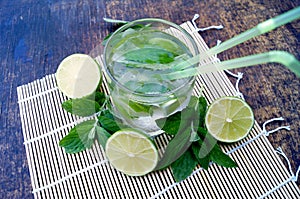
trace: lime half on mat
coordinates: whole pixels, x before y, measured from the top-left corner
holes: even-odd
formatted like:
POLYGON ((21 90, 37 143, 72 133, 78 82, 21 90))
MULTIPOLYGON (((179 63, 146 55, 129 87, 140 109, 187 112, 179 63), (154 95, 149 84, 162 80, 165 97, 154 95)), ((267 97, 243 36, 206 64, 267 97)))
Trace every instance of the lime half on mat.
POLYGON ((139 176, 144 175, 152 171, 155 167, 158 161, 158 152, 156 147, 154 143, 148 135, 144 133, 134 129, 123 129, 114 133, 108 140, 105 147, 106 155, 110 163, 118 170, 128 175, 133 176, 139 176))
POLYGON ((222 97, 214 101, 209 107, 206 114, 205 121, 206 126, 210 134, 218 140, 218 141, 230 143, 238 141, 246 137, 252 128, 254 123, 254 115, 252 110, 250 106, 243 100, 239 98, 226 96, 227 97, 222 97))
POLYGON ((98 87, 101 79, 101 73, 100 68, 94 59, 88 55, 82 54, 72 54, 64 59, 60 64, 56 72, 56 78, 58 87, 60 91, 68 97, 73 98, 79 98, 84 97, 90 95, 94 93, 98 87))

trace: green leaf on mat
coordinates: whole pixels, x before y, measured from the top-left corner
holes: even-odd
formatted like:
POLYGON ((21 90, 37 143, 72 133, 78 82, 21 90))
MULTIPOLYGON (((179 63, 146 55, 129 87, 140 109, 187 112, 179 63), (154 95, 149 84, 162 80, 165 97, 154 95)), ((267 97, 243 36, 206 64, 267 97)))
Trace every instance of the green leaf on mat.
POLYGON ((207 102, 205 98, 203 97, 199 97, 199 104, 198 108, 199 112, 199 126, 203 126, 204 124, 206 112, 207 106, 207 102))
POLYGON ((216 144, 210 153, 210 159, 217 164, 221 166, 229 168, 236 167, 238 166, 237 163, 232 160, 228 155, 224 153, 218 145, 217 146, 216 144))
POLYGON ((105 151, 105 146, 108 139, 111 135, 112 134, 110 134, 103 128, 99 126, 96 126, 96 137, 99 143, 105 151))
POLYGON ((197 164, 197 160, 194 158, 193 153, 189 150, 187 150, 181 157, 171 164, 171 168, 176 182, 179 182, 185 179, 192 174, 193 171, 197 164))
POLYGON ((192 145, 192 150, 194 155, 201 167, 207 170, 209 166, 210 158, 209 153, 205 156, 200 158, 200 154, 199 156, 201 146, 202 145, 198 144, 202 142, 202 140, 198 140, 198 142, 194 142, 192 145))
POLYGON ((101 125, 104 129, 110 133, 113 133, 119 130, 120 130, 120 128, 117 122, 116 123, 116 119, 115 116, 108 110, 103 111, 100 115, 99 117, 98 115, 98 119, 101 125))
MULTIPOLYGON (((175 119, 174 116, 170 116, 169 121, 166 126, 166 131, 170 131, 168 134, 176 135, 172 139, 167 146, 162 158, 161 158, 156 167, 157 170, 162 169, 170 165, 186 151, 197 138, 194 134, 198 127, 199 122, 198 119, 198 97, 192 96, 189 103, 187 107, 181 111, 181 116, 177 115, 175 119), (174 126, 174 130, 172 127, 171 122, 174 126)), ((162 123, 159 125, 162 125, 163 121, 158 119, 158 123, 162 123)))
POLYGON ((107 98, 106 94, 101 92, 96 92, 94 98, 94 99, 100 106, 104 106, 102 105, 106 102, 107 98))
POLYGON ((101 107, 100 106, 96 101, 84 98, 80 98, 78 99, 71 99, 66 101, 62 103, 62 107, 68 112, 75 115, 82 116, 89 116, 98 112, 99 112, 101 107))
POLYGON ((167 146, 162 158, 159 161, 156 167, 156 171, 157 170, 163 169, 167 167, 171 164, 177 159, 189 148, 192 143, 191 141, 190 143, 191 129, 189 128, 185 128, 177 133, 167 146))
POLYGON ((65 148, 66 153, 70 153, 71 154, 80 152, 90 148, 94 142, 96 128, 97 124, 97 120, 89 120, 80 123, 71 129, 68 134, 64 138, 60 140, 59 145, 60 146, 65 148))
POLYGON ((181 116, 181 112, 178 112, 166 118, 157 119, 156 122, 157 125, 167 134, 172 135, 176 135, 179 129, 182 117, 181 116))

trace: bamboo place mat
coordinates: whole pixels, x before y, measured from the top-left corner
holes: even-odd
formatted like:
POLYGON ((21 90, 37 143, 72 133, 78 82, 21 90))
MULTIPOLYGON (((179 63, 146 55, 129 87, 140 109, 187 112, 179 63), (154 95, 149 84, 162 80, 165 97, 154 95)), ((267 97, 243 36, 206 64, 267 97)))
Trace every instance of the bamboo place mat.
MULTIPOLYGON (((270 192, 267 198, 300 198, 300 193, 299 189, 294 181, 288 181, 290 174, 280 159, 257 123, 247 138, 237 143, 228 145, 221 145, 223 151, 228 153, 238 164, 239 168, 229 169, 212 164, 207 171, 200 167, 196 168, 190 177, 179 183, 175 183, 170 169, 153 172, 143 177, 129 177, 112 168, 106 158, 102 149, 98 143, 94 144, 92 148, 78 154, 66 154, 63 148, 58 146, 59 140, 63 138, 73 126, 83 120, 66 112, 61 108, 61 103, 68 99, 57 89, 55 75, 49 75, 41 79, 17 88, 21 120, 25 146, 33 189, 33 193, 35 198, 126 198, 175 198, 258 198, 270 192)), ((236 91, 224 72, 216 72, 197 77, 194 94, 199 95, 201 91, 210 104, 216 98, 235 95, 236 91)), ((181 26, 192 34, 201 51, 205 51, 209 48, 197 32, 193 32, 194 28, 190 22, 186 22, 181 26)), ((158 146, 166 145, 168 139, 162 134, 158 139, 158 146)), ((102 89, 108 93, 106 82, 104 78, 102 89)), ((209 62, 218 62, 218 58, 214 57, 209 62)), ((97 56, 96 60, 101 63, 101 59, 97 56)))

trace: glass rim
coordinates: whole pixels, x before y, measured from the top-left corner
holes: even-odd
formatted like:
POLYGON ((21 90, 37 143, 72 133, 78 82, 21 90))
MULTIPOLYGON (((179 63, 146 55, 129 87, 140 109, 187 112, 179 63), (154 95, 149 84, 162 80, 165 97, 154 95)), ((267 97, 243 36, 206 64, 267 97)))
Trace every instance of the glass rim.
POLYGON ((196 43, 190 34, 184 29, 180 26, 172 22, 163 19, 157 18, 142 18, 127 23, 118 28, 116 31, 114 31, 106 43, 105 47, 104 48, 103 58, 104 69, 106 73, 113 82, 122 89, 134 95, 145 97, 160 97, 169 96, 173 94, 178 90, 182 89, 184 87, 189 83, 195 80, 195 76, 191 77, 178 87, 163 93, 145 93, 137 92, 133 90, 131 90, 117 80, 110 72, 107 66, 106 57, 106 50, 108 47, 113 37, 125 29, 132 26, 137 23, 140 22, 157 22, 169 25, 177 29, 183 33, 191 42, 196 53, 197 54, 199 54, 199 50, 196 44, 196 43))

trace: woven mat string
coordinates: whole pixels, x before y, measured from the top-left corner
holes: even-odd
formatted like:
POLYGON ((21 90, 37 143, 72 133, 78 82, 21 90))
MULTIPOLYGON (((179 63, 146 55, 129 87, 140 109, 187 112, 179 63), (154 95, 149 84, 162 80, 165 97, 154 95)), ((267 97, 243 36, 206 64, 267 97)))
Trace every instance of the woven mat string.
POLYGON ((293 172, 291 166, 291 164, 285 153, 283 152, 281 147, 278 147, 275 151, 279 154, 283 156, 288 164, 289 169, 291 176, 290 178, 289 178, 285 181, 280 184, 272 189, 261 196, 258 198, 261 199, 267 197, 269 195, 274 192, 288 183, 292 181, 296 182, 299 176, 300 168, 300 166, 299 165, 295 175, 293 172))
POLYGON ((206 31, 206 30, 215 29, 222 29, 224 28, 223 25, 221 25, 215 26, 215 25, 203 28, 199 28, 195 22, 195 19, 196 21, 199 17, 199 14, 195 14, 191 22, 192 22, 193 25, 195 29, 193 32, 206 31))
POLYGON ((268 120, 265 122, 264 122, 263 126, 263 130, 256 136, 252 138, 238 146, 239 147, 234 148, 227 153, 228 154, 232 153, 241 148, 242 148, 248 144, 254 141, 259 138, 259 137, 263 135, 268 136, 271 134, 276 132, 282 129, 290 130, 290 126, 285 126, 279 127, 273 130, 267 131, 266 129, 266 125, 274 121, 281 121, 285 119, 281 117, 279 118, 275 118, 268 120))

